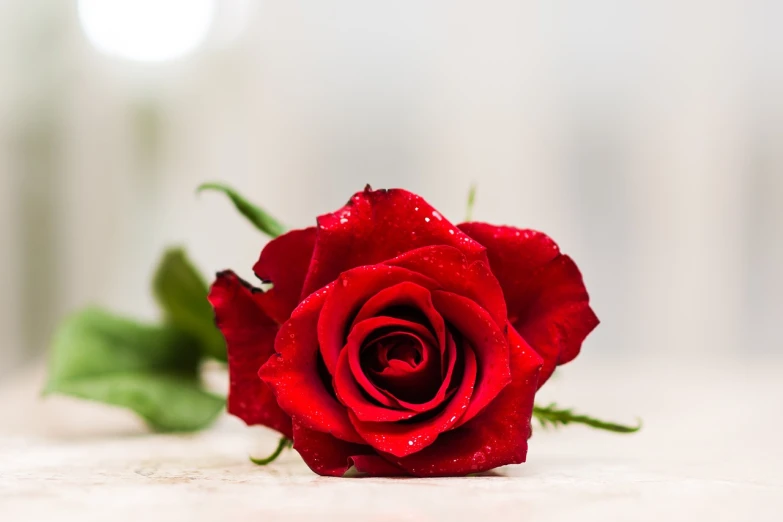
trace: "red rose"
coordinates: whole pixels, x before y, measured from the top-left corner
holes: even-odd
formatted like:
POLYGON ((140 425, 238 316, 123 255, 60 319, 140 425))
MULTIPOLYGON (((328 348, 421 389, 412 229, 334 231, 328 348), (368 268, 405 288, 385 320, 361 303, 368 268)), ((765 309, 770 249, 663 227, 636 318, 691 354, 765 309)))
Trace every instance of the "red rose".
POLYGON ((266 425, 293 439, 295 448, 313 472, 340 477, 351 465, 370 475, 463 475, 525 461, 534 394, 558 365, 573 360, 587 334, 598 324, 576 265, 544 233, 472 222, 454 226, 417 195, 401 190, 368 190, 354 195, 342 209, 318 218, 318 226, 281 235, 264 248, 254 270, 261 281, 274 283, 268 292, 256 290, 230 272, 220 273, 209 294, 218 325, 227 342, 230 379, 228 411, 250 424, 266 425))

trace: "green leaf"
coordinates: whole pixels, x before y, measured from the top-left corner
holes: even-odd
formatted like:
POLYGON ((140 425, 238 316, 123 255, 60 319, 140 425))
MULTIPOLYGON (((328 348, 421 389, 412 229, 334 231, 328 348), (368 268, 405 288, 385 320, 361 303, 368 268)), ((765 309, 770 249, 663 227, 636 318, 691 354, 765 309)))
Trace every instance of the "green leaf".
POLYGON ((197 382, 166 374, 118 373, 61 381, 55 392, 83 399, 93 400, 130 409, 143 418, 153 430, 160 432, 188 432, 201 430, 211 425, 225 405, 225 399, 204 391, 197 382))
POLYGON ((465 222, 469 222, 472 220, 473 210, 475 202, 476 191, 477 189, 476 184, 471 184, 468 195, 466 214, 465 222))
POLYGON ((208 426, 225 406, 225 399, 204 390, 198 374, 199 355, 190 336, 171 326, 148 326, 114 316, 97 309, 87 309, 66 319, 55 334, 49 366, 49 374, 44 394, 58 393, 127 408, 137 413, 156 431, 194 431, 208 426))
POLYGON ((257 229, 273 238, 277 237, 286 232, 286 227, 262 209, 243 198, 240 194, 230 187, 226 185, 218 183, 204 183, 197 188, 197 193, 207 190, 212 190, 221 192, 228 196, 233 203, 236 209, 252 223, 257 229))
POLYGON ((164 255, 153 277, 153 292, 169 323, 193 337, 198 343, 203 354, 225 362, 227 355, 225 342, 214 322, 214 313, 207 299, 208 287, 205 280, 188 259, 184 251, 177 248, 168 250, 164 255))
POLYGON ((643 426, 640 419, 636 426, 630 426, 604 421, 581 414, 575 414, 572 409, 558 409, 556 403, 544 407, 540 406, 534 406, 533 415, 541 424, 543 428, 552 427, 556 427, 573 423, 578 424, 583 424, 598 429, 620 433, 632 433, 638 431, 643 426))
POLYGON ((286 437, 282 437, 279 441, 278 445, 274 452, 267 457, 263 458, 259 458, 249 457, 251 462, 260 466, 265 466, 275 461, 282 453, 284 449, 293 447, 293 441, 292 441, 286 437))

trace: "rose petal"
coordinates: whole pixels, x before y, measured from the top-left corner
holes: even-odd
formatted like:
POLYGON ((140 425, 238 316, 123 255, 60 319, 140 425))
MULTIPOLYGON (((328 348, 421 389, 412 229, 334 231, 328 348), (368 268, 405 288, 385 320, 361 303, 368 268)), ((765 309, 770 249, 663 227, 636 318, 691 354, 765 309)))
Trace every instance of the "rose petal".
POLYGON ((464 475, 488 470, 504 465, 525 462, 534 397, 537 387, 537 379, 543 360, 513 328, 509 328, 508 336, 510 340, 512 381, 490 405, 470 422, 454 430, 442 434, 436 442, 423 450, 403 458, 395 458, 391 455, 385 455, 388 459, 415 476, 423 477, 464 475))
POLYGON ((329 373, 333 375, 339 355, 345 343, 345 337, 350 323, 354 316, 370 298, 388 288, 401 283, 415 284, 424 289, 433 288, 438 285, 429 278, 403 268, 377 265, 358 267, 342 274, 332 287, 324 303, 318 322, 318 340, 322 357, 329 373))
POLYGON ((437 345, 442 352, 441 363, 444 376, 448 367, 446 347, 446 328, 442 317, 433 307, 429 289, 437 288, 435 280, 427 279, 427 288, 410 281, 403 282, 379 291, 364 303, 351 324, 351 329, 358 323, 376 315, 389 313, 388 309, 395 307, 409 307, 419 311, 428 322, 437 339, 437 345))
POLYGON ((354 373, 350 363, 350 350, 345 350, 341 353, 334 379, 335 390, 342 403, 352 410, 359 420, 371 422, 391 422, 410 418, 418 414, 429 411, 439 406, 452 395, 454 390, 450 390, 450 385, 455 366, 456 354, 455 344, 450 334, 447 334, 448 358, 450 362, 447 374, 441 383, 441 387, 433 399, 423 404, 415 404, 402 401, 392 396, 386 390, 380 389, 373 385, 363 372, 354 373), (381 403, 377 404, 367 400, 365 394, 381 403))
POLYGON ((409 473, 386 460, 378 455, 375 454, 371 455, 354 455, 349 459, 358 472, 375 477, 388 477, 409 476, 409 473))
POLYGON ((463 424, 475 416, 501 392, 511 379, 508 341, 504 333, 485 310, 472 300, 449 292, 435 291, 432 294, 433 303, 444 319, 464 337, 474 348, 476 352, 479 375, 468 409, 458 423, 463 424))
POLYGON ((463 351, 464 366, 459 387, 440 413, 431 418, 417 422, 406 423, 362 422, 353 412, 349 412, 349 416, 357 431, 366 442, 379 451, 390 454, 396 457, 402 457, 416 453, 434 443, 439 435, 456 424, 468 407, 472 395, 477 372, 476 358, 471 348, 466 347, 463 351))
POLYGON ((259 303, 264 294, 250 286, 233 273, 228 271, 219 273, 212 287, 208 298, 215 310, 216 324, 226 340, 230 382, 227 403, 227 411, 243 420, 248 425, 263 425, 276 430, 288 437, 291 437, 291 418, 280 409, 270 389, 258 376, 258 370, 274 352, 274 339, 279 327, 265 313, 259 303))
POLYGON ((311 430, 300 424, 295 423, 293 427, 294 449, 298 451, 300 455, 311 470, 321 475, 341 477, 353 465, 358 472, 372 476, 381 477, 408 476, 408 473, 379 455, 367 445, 347 443, 328 434, 311 430))
POLYGON ((368 188, 353 196, 345 206, 336 212, 318 217, 317 237, 310 267, 304 286, 305 294, 313 291, 336 279, 340 273, 358 266, 377 264, 413 249, 431 245, 450 245, 458 248, 473 259, 486 259, 483 247, 462 233, 419 196, 400 189, 374 191, 368 188))
POLYGON ((366 321, 377 322, 374 330, 368 332, 361 340, 355 341, 359 348, 357 357, 362 361, 361 368, 368 368, 371 372, 379 374, 389 371, 396 375, 405 376, 419 371, 433 360, 438 363, 440 358, 440 354, 431 355, 437 342, 432 334, 424 325, 390 316, 377 316, 366 321))
POLYGON ((333 391, 324 384, 319 367, 319 358, 317 332, 318 316, 328 293, 332 288, 331 284, 305 299, 293 312, 290 319, 281 326, 275 341, 276 356, 272 356, 261 368, 259 375, 272 389, 281 408, 292 417, 294 421, 314 430, 329 433, 340 439, 349 442, 361 443, 362 439, 358 435, 348 419, 346 410, 333 395, 333 391))
POLYGON ((340 354, 333 381, 336 394, 343 405, 363 420, 382 421, 390 422, 408 419, 418 414, 418 412, 403 408, 395 400, 373 386, 364 375, 364 387, 360 385, 351 368, 348 350, 340 354), (385 400, 381 404, 377 404, 366 398, 364 389, 373 389, 375 393, 371 397, 379 396, 385 400))
POLYGON ((306 229, 293 230, 278 237, 267 243, 253 269, 257 277, 263 281, 273 283, 273 288, 266 292, 267 299, 265 303, 267 312, 276 322, 281 323, 285 322, 296 307, 302 297, 302 289, 312 255, 316 236, 316 230, 314 226, 306 229))
MULTIPOLYGON (((360 352, 363 341, 372 329, 382 324, 389 319, 370 318, 360 321, 354 325, 344 351, 348 353, 348 360, 351 366, 352 374, 365 392, 383 405, 401 408, 421 413, 429 411, 439 406, 447 396, 451 383, 457 357, 456 347, 452 336, 444 329, 442 317, 433 309, 429 293, 427 293, 426 300, 431 310, 428 314, 432 317, 436 316, 440 324, 438 330, 443 330, 445 347, 440 358, 440 372, 437 390, 431 398, 422 402, 413 402, 400 397, 383 387, 381 383, 372 381, 368 379, 360 363, 360 352)), ((410 325, 410 329, 425 337, 430 332, 413 329, 410 325)), ((435 368, 431 368, 430 376, 434 381, 439 376, 434 373, 435 368)), ((362 420, 383 420, 363 418, 357 413, 358 417, 362 420)), ((408 322, 398 319, 400 325, 403 326, 408 322)), ((416 290, 408 286, 409 290, 416 290)))
POLYGON ((576 357, 586 336, 600 323, 589 305, 589 297, 578 269, 570 258, 561 254, 557 245, 548 236, 539 232, 481 223, 463 223, 460 228, 487 248, 491 269, 502 286, 508 308, 509 321, 544 359, 544 365, 538 380, 540 386, 550 377, 556 365, 565 363, 576 357))
POLYGON ((527 294, 530 299, 525 319, 519 321, 519 331, 545 360, 541 378, 545 381, 550 377, 556 366, 573 360, 579 353, 582 343, 587 336, 600 322, 589 305, 587 293, 582 282, 581 274, 572 260, 568 256, 562 255, 543 267, 535 276, 528 287, 527 294))
MULTIPOLYGON (((346 349, 341 352, 333 379, 334 388, 338 398, 346 407, 354 409, 361 418, 366 419, 394 421, 409 418, 416 415, 415 411, 407 410, 393 397, 383 390, 378 389, 360 369, 355 375, 351 365, 351 357, 350 350, 346 349), (367 396, 381 404, 376 404, 367 399, 367 396)), ((400 319, 387 317, 372 318, 376 325, 366 323, 362 329, 366 329, 365 335, 371 335, 374 327, 383 324, 396 326, 425 334, 429 333, 424 326, 400 319)), ((360 346, 363 338, 357 341, 360 346)), ((354 335, 363 335, 361 331, 354 335)))
MULTIPOLYGON (((368 378, 366 370, 361 362, 362 356, 361 352, 367 338, 380 329, 391 327, 404 328, 418 335, 417 338, 425 344, 424 348, 425 352, 422 363, 416 370, 408 372, 410 377, 417 377, 425 379, 424 387, 434 388, 432 392, 433 397, 424 400, 425 403, 435 398, 440 382, 440 354, 433 353, 436 349, 433 345, 434 339, 429 331, 422 325, 395 318, 381 316, 367 319, 358 323, 352 330, 348 337, 346 345, 343 351, 347 355, 352 375, 368 395, 382 404, 390 406, 401 406, 407 397, 398 397, 394 390, 384 387, 378 379, 374 381, 368 378)), ((413 411, 422 411, 414 406, 413 411)), ((413 382, 407 383, 412 386, 413 382)))
MULTIPOLYGON (((353 458, 362 455, 378 455, 367 445, 350 443, 336 438, 330 434, 311 429, 304 425, 295 421, 293 425, 293 446, 311 470, 320 475, 341 477, 353 464, 353 458)), ((362 461, 363 465, 367 461, 362 461)))
POLYGON ((439 245, 420 248, 403 254, 385 263, 386 265, 403 267, 426 276, 436 281, 441 289, 464 296, 474 301, 488 311, 498 325, 504 325, 507 320, 506 303, 501 285, 492 273, 488 264, 483 261, 472 261, 460 250, 450 246, 439 245))
MULTIPOLYGON (((338 367, 343 358, 349 372, 348 376, 357 382, 363 392, 381 404, 391 408, 401 408, 399 401, 384 390, 380 389, 370 380, 361 367, 360 358, 361 345, 365 337, 370 335, 375 331, 372 323, 393 324, 426 334, 426 328, 422 325, 396 318, 386 317, 371 318, 370 323, 363 321, 363 325, 353 335, 346 347, 341 353, 338 367)), ((337 380, 335 373, 335 384, 337 380)))

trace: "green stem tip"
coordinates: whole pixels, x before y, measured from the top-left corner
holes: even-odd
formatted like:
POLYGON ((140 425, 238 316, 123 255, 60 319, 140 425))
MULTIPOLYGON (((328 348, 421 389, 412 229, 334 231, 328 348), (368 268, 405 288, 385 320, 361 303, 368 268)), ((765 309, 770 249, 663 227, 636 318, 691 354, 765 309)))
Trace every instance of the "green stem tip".
POLYGON ((265 458, 255 458, 251 456, 249 457, 250 461, 257 465, 261 466, 265 466, 275 461, 282 453, 284 449, 292 447, 292 441, 286 437, 282 437, 279 442, 277 447, 272 454, 265 458))
POLYGON ((468 194, 465 222, 469 222, 472 220, 474 204, 475 204, 475 199, 477 187, 475 183, 470 186, 468 194))
POLYGON ((209 183, 204 183, 198 187, 196 192, 200 193, 206 190, 221 192, 228 197, 238 211, 245 217, 260 231, 273 238, 280 236, 286 232, 286 227, 263 209, 246 199, 235 190, 224 184, 211 182, 209 183))

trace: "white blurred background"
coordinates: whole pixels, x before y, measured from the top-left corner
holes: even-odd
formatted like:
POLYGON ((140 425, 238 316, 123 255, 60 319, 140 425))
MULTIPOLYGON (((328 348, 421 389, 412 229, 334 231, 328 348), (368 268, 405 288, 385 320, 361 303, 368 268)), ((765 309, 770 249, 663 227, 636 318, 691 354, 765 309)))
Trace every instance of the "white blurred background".
POLYGON ((248 278, 264 239, 218 194, 194 195, 201 181, 224 180, 292 226, 308 226, 317 215, 337 208, 367 183, 377 188, 399 186, 420 193, 454 222, 462 219, 469 185, 478 184, 475 219, 540 229, 553 236, 581 267, 602 325, 589 339, 582 356, 593 363, 629 364, 650 358, 709 365, 714 359, 780 360, 783 272, 783 2, 743 0, 413 2, 196 0, 0 0, 0 377, 42 356, 61 315, 92 302, 148 319, 157 314, 148 286, 151 271, 165 245, 183 243, 205 273, 232 266, 248 278))

